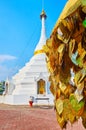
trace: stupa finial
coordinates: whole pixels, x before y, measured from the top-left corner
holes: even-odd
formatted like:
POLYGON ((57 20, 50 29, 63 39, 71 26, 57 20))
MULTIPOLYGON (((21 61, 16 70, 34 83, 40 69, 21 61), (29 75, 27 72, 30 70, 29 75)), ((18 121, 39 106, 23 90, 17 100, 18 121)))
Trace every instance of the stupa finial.
POLYGON ((47 16, 44 10, 44 0, 42 0, 42 11, 40 15, 41 20, 42 18, 43 17, 46 19, 47 16))
POLYGON ((47 16, 43 8, 42 11, 40 15, 41 20, 42 18, 43 17, 46 19, 47 16))
MULTIPOLYGON (((45 20, 47 16, 44 10, 43 8, 41 13, 40 15, 41 21, 42 22, 41 33, 39 41, 35 49, 34 54, 37 54, 44 53, 43 48, 41 48, 45 45, 46 41, 46 33, 45 24, 45 20)), ((42 9, 43 7, 45 5, 42 3, 42 9)), ((45 1, 41 1, 43 2, 45 1)))

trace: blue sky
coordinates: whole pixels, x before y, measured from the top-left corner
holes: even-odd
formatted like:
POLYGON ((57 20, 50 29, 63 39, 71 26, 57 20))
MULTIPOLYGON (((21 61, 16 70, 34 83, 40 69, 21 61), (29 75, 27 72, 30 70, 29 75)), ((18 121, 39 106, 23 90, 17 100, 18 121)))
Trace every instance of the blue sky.
MULTIPOLYGON (((3 80, 5 80, 8 76, 9 78, 13 75, 17 72, 18 72, 19 68, 22 68, 30 59, 33 56, 34 50, 38 42, 40 37, 41 25, 41 21, 39 16, 42 10, 42 0, 0 0, 0 81, 3 80)), ((49 37, 56 22, 67 0, 44 0, 44 9, 47 15, 46 24, 46 32, 47 38, 49 37)))

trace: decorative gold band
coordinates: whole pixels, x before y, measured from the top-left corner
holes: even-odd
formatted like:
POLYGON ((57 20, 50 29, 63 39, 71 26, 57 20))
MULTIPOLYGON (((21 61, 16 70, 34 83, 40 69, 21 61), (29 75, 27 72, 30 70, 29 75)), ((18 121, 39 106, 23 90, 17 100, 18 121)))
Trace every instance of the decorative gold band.
POLYGON ((38 50, 34 52, 34 55, 42 53, 44 53, 44 50, 40 49, 42 50, 38 50))

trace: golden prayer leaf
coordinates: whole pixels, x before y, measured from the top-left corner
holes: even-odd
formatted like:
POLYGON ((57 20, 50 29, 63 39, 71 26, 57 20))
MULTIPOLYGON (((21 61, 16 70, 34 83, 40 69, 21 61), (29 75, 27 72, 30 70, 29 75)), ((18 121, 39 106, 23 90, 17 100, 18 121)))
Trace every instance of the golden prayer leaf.
POLYGON ((56 102, 56 110, 58 111, 59 115, 62 113, 63 109, 63 101, 61 99, 57 99, 56 102))
POLYGON ((72 123, 73 123, 75 119, 75 115, 72 110, 72 107, 68 99, 65 99, 63 105, 63 111, 62 115, 65 120, 67 121, 68 120, 72 123))
POLYGON ((57 120, 61 128, 63 128, 64 127, 66 123, 64 119, 64 118, 59 116, 57 112, 56 114, 57 118, 57 120))

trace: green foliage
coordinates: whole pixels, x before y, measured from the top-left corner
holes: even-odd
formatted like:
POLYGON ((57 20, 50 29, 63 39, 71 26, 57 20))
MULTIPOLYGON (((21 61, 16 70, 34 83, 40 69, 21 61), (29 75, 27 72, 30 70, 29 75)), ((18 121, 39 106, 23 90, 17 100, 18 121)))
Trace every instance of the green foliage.
POLYGON ((4 90, 5 82, 6 81, 1 81, 0 84, 0 95, 2 95, 2 94, 5 89, 4 90))
POLYGON ((4 90, 4 89, 0 87, 0 92, 3 92, 4 90))

